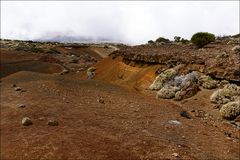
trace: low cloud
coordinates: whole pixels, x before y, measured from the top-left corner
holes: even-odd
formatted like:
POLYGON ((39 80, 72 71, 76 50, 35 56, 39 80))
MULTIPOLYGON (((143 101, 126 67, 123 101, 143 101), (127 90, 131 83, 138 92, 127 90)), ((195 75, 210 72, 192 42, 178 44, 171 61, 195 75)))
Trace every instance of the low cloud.
POLYGON ((104 40, 127 43, 136 44, 144 43, 151 39, 155 39, 160 36, 166 37, 172 39, 176 35, 186 38, 190 38, 193 33, 200 31, 206 31, 211 32, 217 35, 226 35, 239 33, 239 1, 214 1, 210 2, 206 1, 201 2, 187 1, 170 2, 162 1, 143 2, 131 1, 117 2, 111 1, 107 2, 93 1, 73 1, 69 2, 65 1, 54 1, 50 2, 44 1, 1 1, 1 38, 18 39, 50 39, 56 37, 69 37, 95 41, 104 40))

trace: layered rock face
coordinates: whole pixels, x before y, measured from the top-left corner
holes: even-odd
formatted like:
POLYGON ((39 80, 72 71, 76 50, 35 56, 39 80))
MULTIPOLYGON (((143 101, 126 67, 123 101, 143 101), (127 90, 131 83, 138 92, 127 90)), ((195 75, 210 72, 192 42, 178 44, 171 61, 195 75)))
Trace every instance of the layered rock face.
POLYGON ((116 51, 111 55, 114 57, 120 56, 127 60, 137 61, 140 62, 152 64, 160 64, 164 65, 168 68, 174 67, 180 64, 185 65, 184 69, 179 71, 183 73, 187 73, 192 70, 198 71, 207 75, 210 75, 212 78, 222 80, 224 79, 236 83, 240 83, 240 50, 236 49, 238 45, 234 44, 220 43, 213 43, 206 46, 204 48, 198 49, 194 46, 190 44, 184 44, 180 45, 172 43, 161 45, 144 45, 129 47, 116 51))

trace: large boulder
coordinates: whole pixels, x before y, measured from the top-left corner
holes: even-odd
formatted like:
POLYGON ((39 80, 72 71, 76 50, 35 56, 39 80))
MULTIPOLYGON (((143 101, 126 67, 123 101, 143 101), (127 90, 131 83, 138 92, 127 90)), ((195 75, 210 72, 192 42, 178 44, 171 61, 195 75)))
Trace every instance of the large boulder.
POLYGON ((173 78, 167 82, 165 84, 158 92, 157 95, 158 98, 164 98, 168 99, 175 98, 175 100, 181 100, 187 98, 188 98, 196 94, 199 90, 198 80, 199 76, 197 72, 192 72, 186 75, 177 76, 173 78))
POLYGON ((164 86, 166 83, 177 75, 177 71, 174 69, 168 69, 166 70, 157 76, 153 83, 150 85, 149 89, 152 90, 159 90, 164 87, 164 86))
POLYGON ((240 87, 234 84, 227 84, 223 89, 219 89, 212 94, 210 98, 211 102, 219 104, 225 104, 231 101, 237 100, 240 95, 240 87))
POLYGON ((199 87, 198 83, 199 75, 197 72, 194 71, 188 74, 176 77, 175 76, 174 82, 169 82, 180 88, 179 91, 176 92, 175 96, 175 100, 180 100, 191 97, 197 93, 200 90, 199 87))
POLYGON ((197 83, 192 81, 188 81, 182 89, 177 92, 176 92, 175 96, 175 100, 180 100, 188 98, 194 96, 200 89, 199 90, 199 85, 197 83))
POLYGON ((240 100, 237 101, 231 102, 230 102, 226 104, 225 104, 221 107, 220 112, 221 116, 227 119, 233 119, 240 115, 240 100))

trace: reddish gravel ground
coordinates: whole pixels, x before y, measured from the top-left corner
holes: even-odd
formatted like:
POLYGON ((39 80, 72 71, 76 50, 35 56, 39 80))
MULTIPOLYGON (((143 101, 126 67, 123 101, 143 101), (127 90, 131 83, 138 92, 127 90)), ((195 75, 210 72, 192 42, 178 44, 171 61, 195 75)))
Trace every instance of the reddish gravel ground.
POLYGON ((19 72, 1 79, 1 159, 179 159, 171 154, 177 153, 181 159, 239 159, 239 131, 228 124, 215 121, 207 120, 193 116, 192 119, 187 119, 179 115, 179 112, 184 109, 179 106, 164 100, 159 100, 122 87, 95 80, 81 80, 73 76, 61 76, 29 72, 19 72), (28 116, 33 122, 33 126, 22 126, 21 123, 22 118, 28 116), (54 119, 59 122, 59 126, 48 126, 46 122, 50 119, 54 119), (23 89, 24 92, 15 91, 10 84, 15 84, 23 89), (181 124, 179 125, 167 123, 170 120, 178 120, 181 124), (18 108, 17 104, 25 104, 26 108, 18 108), (102 97, 104 104, 97 101, 98 97, 102 97), (231 137, 226 136, 229 133, 231 137))

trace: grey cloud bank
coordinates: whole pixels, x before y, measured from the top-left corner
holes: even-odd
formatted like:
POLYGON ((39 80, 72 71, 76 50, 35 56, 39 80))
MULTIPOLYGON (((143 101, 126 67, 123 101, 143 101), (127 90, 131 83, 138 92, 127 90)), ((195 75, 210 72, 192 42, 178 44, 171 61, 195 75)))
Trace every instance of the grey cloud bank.
POLYGON ((187 1, 171 2, 161 1, 160 2, 154 1, 150 2, 146 1, 119 2, 101 1, 73 1, 69 2, 65 1, 54 1, 50 2, 44 1, 1 1, 1 38, 30 40, 37 39, 49 40, 49 39, 62 37, 89 41, 105 40, 125 43, 136 44, 144 43, 151 39, 155 39, 160 36, 166 37, 171 39, 176 35, 187 38, 190 38, 193 33, 200 31, 206 31, 211 32, 217 35, 229 35, 239 33, 239 1, 214 1, 210 2, 206 1, 187 1))

